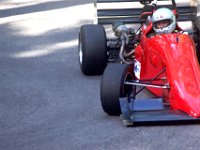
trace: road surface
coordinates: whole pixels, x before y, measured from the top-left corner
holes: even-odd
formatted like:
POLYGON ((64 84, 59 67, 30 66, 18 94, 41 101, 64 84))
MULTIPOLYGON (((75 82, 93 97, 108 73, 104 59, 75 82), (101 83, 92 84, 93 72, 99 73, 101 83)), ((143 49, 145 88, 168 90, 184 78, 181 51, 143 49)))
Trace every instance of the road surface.
POLYGON ((107 116, 101 109, 99 94, 101 76, 89 77, 83 75, 80 71, 78 60, 77 39, 80 26, 87 23, 92 23, 93 12, 93 7, 92 0, 14 0, 2 0, 0 3, 0 102, 0 149, 3 150, 87 150, 114 150, 118 149, 123 150, 174 150, 183 149, 199 150, 200 142, 200 125, 145 126, 130 128, 125 127, 119 117, 115 117, 107 116))

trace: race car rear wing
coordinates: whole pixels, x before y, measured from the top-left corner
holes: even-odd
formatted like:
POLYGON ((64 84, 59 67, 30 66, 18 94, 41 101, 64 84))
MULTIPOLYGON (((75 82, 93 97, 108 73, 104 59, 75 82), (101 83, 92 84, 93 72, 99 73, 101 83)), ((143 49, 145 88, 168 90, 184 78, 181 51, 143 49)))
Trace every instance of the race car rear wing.
MULTIPOLYGON (((142 8, 145 6, 141 4, 139 0, 96 0, 95 4, 96 11, 95 24, 111 24, 116 21, 121 21, 127 24, 137 23, 141 23, 145 22, 145 20, 140 18, 142 8)), ((191 5, 191 3, 186 3, 185 1, 179 0, 181 4, 177 3, 176 9, 177 7, 178 18, 177 16, 178 21, 195 21, 196 19, 197 13, 197 9, 196 4, 191 5)), ((173 5, 171 4, 170 0, 158 0, 161 4, 160 6, 158 2, 158 6, 156 8, 162 7, 166 7, 172 9, 173 9, 173 5)))

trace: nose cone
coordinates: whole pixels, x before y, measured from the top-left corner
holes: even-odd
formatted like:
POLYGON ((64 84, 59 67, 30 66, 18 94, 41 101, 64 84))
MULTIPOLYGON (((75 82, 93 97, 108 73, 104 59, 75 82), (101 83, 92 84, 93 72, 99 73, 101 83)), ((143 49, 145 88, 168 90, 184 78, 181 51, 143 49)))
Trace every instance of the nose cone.
POLYGON ((176 66, 176 71, 172 73, 171 74, 171 75, 173 79, 171 82, 172 84, 172 88, 177 90, 174 90, 173 93, 176 93, 174 99, 177 99, 176 105, 175 107, 183 111, 188 113, 191 116, 196 118, 198 117, 199 119, 200 115, 200 81, 199 76, 200 78, 200 72, 197 60, 196 59, 192 59, 187 56, 188 57, 183 57, 179 59, 177 59, 177 64, 180 64, 178 65, 179 66, 173 65, 176 66))
POLYGON ((168 42, 166 42, 166 48, 160 52, 162 55, 164 59, 164 61, 166 65, 167 73, 169 81, 171 88, 170 93, 172 100, 172 108, 181 110, 193 117, 200 117, 200 69, 198 61, 196 55, 195 51, 195 47, 190 37, 186 35, 180 34, 175 34, 173 35, 168 37, 167 35, 162 37, 164 37, 168 42))

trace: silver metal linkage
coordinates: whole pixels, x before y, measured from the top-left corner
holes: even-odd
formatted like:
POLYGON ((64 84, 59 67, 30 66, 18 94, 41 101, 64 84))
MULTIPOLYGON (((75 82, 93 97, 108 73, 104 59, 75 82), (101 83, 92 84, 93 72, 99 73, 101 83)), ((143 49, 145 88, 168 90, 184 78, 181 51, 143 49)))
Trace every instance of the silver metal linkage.
POLYGON ((124 84, 129 85, 133 85, 142 86, 156 88, 168 89, 171 87, 167 84, 163 85, 153 84, 142 83, 136 82, 125 81, 124 84))

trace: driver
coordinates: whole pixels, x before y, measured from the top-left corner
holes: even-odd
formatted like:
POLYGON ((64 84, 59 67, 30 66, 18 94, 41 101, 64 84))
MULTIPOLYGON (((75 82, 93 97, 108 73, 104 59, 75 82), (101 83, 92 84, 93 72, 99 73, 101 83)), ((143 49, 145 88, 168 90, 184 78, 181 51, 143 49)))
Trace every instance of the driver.
POLYGON ((171 33, 175 30, 176 26, 176 18, 174 14, 170 9, 166 8, 160 8, 156 10, 153 14, 152 18, 153 28, 156 33, 156 34, 171 33))

